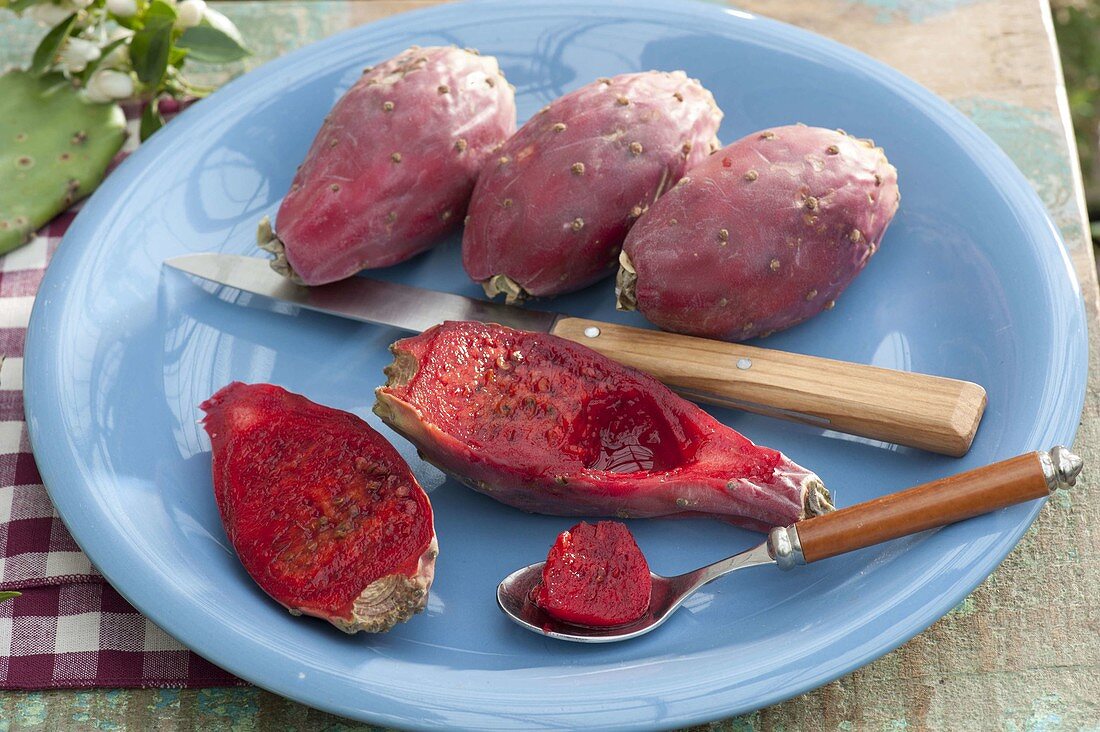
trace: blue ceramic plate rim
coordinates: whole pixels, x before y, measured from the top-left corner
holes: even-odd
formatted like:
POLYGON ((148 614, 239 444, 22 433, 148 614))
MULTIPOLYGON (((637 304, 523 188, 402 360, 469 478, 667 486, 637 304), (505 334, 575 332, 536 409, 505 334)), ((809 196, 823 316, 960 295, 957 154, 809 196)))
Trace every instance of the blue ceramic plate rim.
MULTIPOLYGON (((203 117, 231 105, 235 92, 302 64, 338 45, 426 19, 443 20, 451 13, 490 12, 493 6, 540 8, 544 2, 501 3, 497 0, 476 0, 407 13, 339 34, 275 60, 225 86, 195 110, 188 111, 129 158, 90 199, 49 267, 33 309, 25 350, 25 400, 29 434, 42 477, 61 516, 78 543, 121 594, 158 625, 211 661, 266 689, 334 713, 377 723, 426 728, 412 707, 400 700, 373 695, 371 701, 384 703, 371 709, 326 695, 321 687, 289 684, 268 673, 264 657, 255 654, 249 663, 233 637, 220 638, 216 630, 200 626, 196 608, 170 604, 165 596, 142 588, 142 561, 127 554, 108 536, 97 536, 93 523, 83 521, 79 487, 83 481, 77 456, 57 447, 65 443, 50 437, 65 434, 60 402, 51 395, 50 385, 64 376, 57 367, 58 343, 49 336, 64 313, 62 294, 98 214, 141 172, 203 117)), ((889 91, 928 111, 951 137, 970 153, 1018 210, 1020 226, 1036 232, 1046 230, 1048 241, 1062 241, 1042 204, 1010 159, 975 125, 952 106, 898 72, 862 54, 821 37, 781 23, 710 5, 683 3, 671 8, 658 0, 614 0, 603 7, 626 7, 639 11, 722 24, 731 14, 752 21, 758 32, 810 53, 831 58, 876 78, 889 91)), ((953 585, 941 591, 936 603, 908 617, 908 623, 894 626, 891 639, 848 656, 848 662, 825 671, 816 670, 748 698, 729 688, 695 696, 691 702, 667 706, 659 723, 662 728, 694 724, 763 707, 804 692, 842 676, 905 643, 956 605, 997 567, 1034 520, 1043 502, 1030 504, 1019 523, 991 545, 981 561, 971 563, 953 585)), ((1068 319, 1056 322, 1051 360, 1064 376, 1057 384, 1048 379, 1042 397, 1052 405, 1049 421, 1032 429, 1030 450, 1072 443, 1083 406, 1087 368, 1087 333, 1079 288, 1064 244, 1042 252, 1043 278, 1060 286, 1053 288, 1068 319)), ((524 711, 512 708, 503 720, 488 709, 478 721, 486 726, 515 725, 524 711)), ((653 728, 653 721, 630 718, 614 725, 622 729, 653 728)), ((528 723, 555 723, 553 719, 527 717, 528 723)), ((269 649, 251 644, 248 651, 269 653, 269 649)))

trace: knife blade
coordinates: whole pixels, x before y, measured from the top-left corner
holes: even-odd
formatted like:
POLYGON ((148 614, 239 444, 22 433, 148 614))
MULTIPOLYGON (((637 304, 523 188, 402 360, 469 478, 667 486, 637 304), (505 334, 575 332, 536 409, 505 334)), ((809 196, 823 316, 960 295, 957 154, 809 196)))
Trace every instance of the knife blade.
POLYGON ((204 280, 331 315, 418 332, 447 320, 474 320, 556 335, 585 345, 627 365, 646 371, 690 399, 777 417, 881 441, 957 456, 964 454, 971 445, 986 404, 986 390, 972 382, 877 367, 602 322, 471 298, 359 276, 323 286, 305 287, 293 283, 272 270, 267 259, 236 255, 206 253, 180 256, 165 261, 164 265, 204 280))
POLYGON ((447 320, 472 320, 495 323, 522 330, 549 332, 558 318, 557 314, 517 307, 365 277, 355 277, 327 285, 308 287, 295 284, 272 270, 267 259, 236 255, 202 253, 176 257, 165 261, 165 265, 203 279, 305 308, 354 320, 419 332, 447 320))

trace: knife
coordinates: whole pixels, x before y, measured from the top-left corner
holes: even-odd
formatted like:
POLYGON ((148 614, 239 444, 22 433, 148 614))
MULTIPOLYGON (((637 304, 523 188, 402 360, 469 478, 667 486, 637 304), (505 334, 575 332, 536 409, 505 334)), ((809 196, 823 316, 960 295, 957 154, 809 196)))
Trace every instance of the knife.
POLYGON ((953 456, 962 456, 969 449, 986 406, 986 392, 980 385, 970 382, 602 322, 513 306, 363 277, 354 277, 332 284, 310 287, 296 285, 272 270, 267 259, 235 255, 204 253, 166 259, 165 265, 196 277, 312 310, 360 321, 420 332, 446 320, 471 320, 496 323, 512 328, 548 333, 582 344, 626 365, 649 373, 687 398, 953 456))

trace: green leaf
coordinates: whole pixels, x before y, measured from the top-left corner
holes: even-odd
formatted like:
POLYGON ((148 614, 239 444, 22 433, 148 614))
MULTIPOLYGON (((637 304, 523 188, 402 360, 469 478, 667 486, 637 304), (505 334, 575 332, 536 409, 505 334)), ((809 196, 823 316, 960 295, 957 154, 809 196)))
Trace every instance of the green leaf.
POLYGON ((21 596, 21 592, 11 591, 0 591, 0 602, 3 602, 21 596))
POLYGON ((204 26, 212 27, 228 35, 243 46, 244 42, 239 30, 229 18, 211 6, 207 5, 200 24, 204 26))
POLYGON ((14 12, 19 13, 37 2, 37 0, 5 0, 0 3, 0 7, 4 7, 14 12))
POLYGON ((74 13, 50 30, 35 49, 30 70, 33 74, 40 75, 53 65, 55 58, 66 39, 69 35, 78 15, 74 13))
POLYGON ((178 68, 182 66, 190 50, 175 45, 170 51, 169 56, 169 65, 174 66, 178 68))
POLYGON ((129 17, 119 17, 112 14, 109 18, 121 27, 130 30, 135 30, 142 26, 137 15, 129 17))
MULTIPOLYGON (((171 49, 172 19, 160 15, 147 18, 145 27, 135 32, 130 45, 131 62, 139 80, 147 84, 158 84, 163 77, 167 68, 170 49, 171 49)), ((159 0, 152 5, 162 4, 159 0)))
POLYGON ((73 90, 73 84, 59 71, 51 71, 38 77, 42 96, 46 96, 73 90))
POLYGON ((161 0, 154 0, 150 4, 145 16, 147 26, 151 19, 170 19, 173 23, 177 17, 177 11, 173 6, 161 0))
POLYGON ((165 124, 165 120, 159 111, 159 104, 157 99, 152 99, 146 106, 143 112, 140 124, 140 140, 143 142, 165 124))
POLYGON ((85 69, 80 75, 81 83, 86 86, 92 75, 99 67, 107 56, 117 48, 128 40, 127 38, 120 38, 111 42, 102 48, 100 56, 86 65, 85 69))
POLYGON ((245 47, 236 39, 222 30, 209 26, 199 25, 186 30, 177 41, 177 45, 188 49, 190 57, 196 60, 213 63, 226 63, 242 59, 250 55, 251 51, 245 47))

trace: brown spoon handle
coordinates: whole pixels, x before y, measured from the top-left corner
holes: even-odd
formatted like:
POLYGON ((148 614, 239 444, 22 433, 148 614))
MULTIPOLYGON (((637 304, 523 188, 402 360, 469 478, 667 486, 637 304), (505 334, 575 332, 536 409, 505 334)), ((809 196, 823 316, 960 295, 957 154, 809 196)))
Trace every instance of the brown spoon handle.
POLYGON ((1033 452, 802 521, 787 529, 794 553, 791 564, 798 563, 797 550, 800 545, 803 562, 813 562, 929 529, 946 525, 1022 502, 1046 496, 1058 488, 1072 486, 1083 465, 1081 459, 1061 446, 1046 452, 1033 452))

